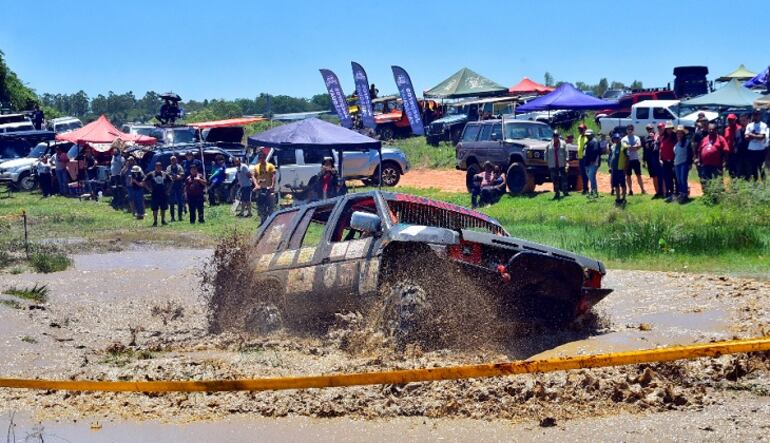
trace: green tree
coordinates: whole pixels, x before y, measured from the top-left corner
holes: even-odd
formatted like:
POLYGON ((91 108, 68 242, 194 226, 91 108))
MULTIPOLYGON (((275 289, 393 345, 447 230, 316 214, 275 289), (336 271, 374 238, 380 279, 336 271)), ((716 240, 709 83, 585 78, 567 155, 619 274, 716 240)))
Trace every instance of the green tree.
POLYGON ((634 80, 629 87, 632 89, 643 89, 643 86, 642 81, 636 80, 634 80))
POLYGON ((551 87, 554 86, 554 79, 551 73, 547 72, 545 72, 544 78, 545 86, 551 87))
POLYGON ((14 71, 13 71, 5 64, 4 53, 0 50, 0 108, 8 108, 14 111, 21 111, 33 109, 34 105, 40 102, 35 92, 30 88, 23 84, 14 71))

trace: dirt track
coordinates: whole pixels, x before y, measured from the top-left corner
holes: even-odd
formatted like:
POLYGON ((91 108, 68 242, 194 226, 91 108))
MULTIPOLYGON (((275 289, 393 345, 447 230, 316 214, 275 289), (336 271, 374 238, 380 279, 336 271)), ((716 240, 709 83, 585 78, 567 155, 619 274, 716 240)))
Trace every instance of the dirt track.
MULTIPOLYGON (((449 192, 467 192, 465 185, 465 172, 451 169, 416 169, 410 171, 403 176, 398 186, 420 188, 433 188, 449 192)), ((611 190, 610 185, 610 176, 605 172, 599 172, 597 175, 597 182, 600 192, 609 194, 611 190)), ((698 196, 702 195, 702 189, 700 183, 696 180, 690 179, 691 196, 698 196)), ((651 195, 655 192, 649 176, 643 175, 643 182, 647 193, 651 195)), ((544 191, 549 193, 553 189, 551 183, 547 183, 536 187, 536 191, 540 192, 544 191)), ((633 177, 633 188, 636 194, 640 193, 636 177, 633 177)))
MULTIPOLYGON (((0 305, 0 331, 4 340, 1 376, 132 380, 233 378, 375 370, 604 352, 751 336, 770 329, 770 282, 702 275, 611 271, 605 283, 617 291, 599 305, 600 328, 578 328, 561 332, 530 330, 517 339, 471 352, 409 350, 400 354, 384 345, 351 354, 343 346, 360 317, 347 314, 329 334, 301 337, 279 333, 266 337, 248 337, 229 334, 207 335, 203 303, 197 295, 196 269, 210 252, 190 250, 135 251, 75 257, 75 269, 55 274, 0 275, 0 288, 45 283, 51 287, 51 300, 40 309, 16 309, 0 305), (162 307, 169 302, 182 309, 182 315, 163 324, 162 315, 152 315, 154 306, 162 307)), ((101 420, 154 420, 176 422, 257 417, 329 417, 380 419, 415 416, 433 420, 440 428, 447 419, 497 419, 532 427, 549 417, 565 427, 578 420, 590 427, 619 414, 654 414, 662 420, 673 410, 696 422, 701 410, 727 410, 713 425, 724 430, 730 413, 743 402, 754 403, 759 411, 770 409, 770 361, 765 357, 726 357, 690 362, 635 366, 494 379, 286 392, 159 395, 41 392, 0 389, 2 410, 15 410, 43 420, 67 420, 97 417, 101 420)))

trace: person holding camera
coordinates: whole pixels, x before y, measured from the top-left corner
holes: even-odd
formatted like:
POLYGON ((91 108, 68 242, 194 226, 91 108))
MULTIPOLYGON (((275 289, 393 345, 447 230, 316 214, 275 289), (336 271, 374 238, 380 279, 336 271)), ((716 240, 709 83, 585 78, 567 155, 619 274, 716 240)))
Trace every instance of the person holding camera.
POLYGON ((253 170, 253 178, 256 183, 257 195, 257 211, 260 218, 260 224, 264 223, 273 211, 275 197, 276 175, 276 169, 274 165, 267 162, 267 153, 260 150, 258 163, 253 170))
POLYGON ((197 165, 191 165, 190 169, 190 173, 185 182, 186 193, 187 197, 190 221, 191 224, 195 224, 196 218, 196 214, 198 223, 204 223, 204 196, 206 188, 206 179, 199 171, 197 165))

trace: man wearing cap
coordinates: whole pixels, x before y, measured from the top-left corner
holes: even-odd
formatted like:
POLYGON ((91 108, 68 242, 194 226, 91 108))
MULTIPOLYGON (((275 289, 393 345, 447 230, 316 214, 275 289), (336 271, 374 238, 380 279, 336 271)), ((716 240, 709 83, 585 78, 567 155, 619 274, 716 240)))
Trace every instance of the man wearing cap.
POLYGON ((189 151, 185 154, 185 159, 182 164, 186 176, 187 178, 190 174, 191 167, 194 165, 199 173, 203 172, 202 163, 199 159, 194 157, 195 152, 189 151))
MULTIPOLYGON (((579 134, 577 138, 577 157, 579 164, 579 170, 582 182, 582 193, 587 195, 588 191, 587 189, 588 183, 588 177, 585 164, 584 165, 585 147, 587 142, 587 138, 585 134, 587 128, 584 123, 579 123, 578 130, 579 134)), ((570 143, 569 139, 566 143, 570 143)))
MULTIPOLYGON (((568 166, 566 144, 560 137, 558 131, 553 131, 553 137, 550 143, 546 146, 544 156, 549 169, 550 176, 552 180, 555 195, 552 199, 557 200, 561 198, 561 194, 563 178, 566 176, 566 171, 568 166)), ((568 192, 564 191, 564 196, 569 196, 568 192)))
POLYGON ((182 216, 185 204, 185 197, 184 193, 185 177, 184 168, 179 164, 176 156, 170 156, 170 163, 166 170, 167 175, 171 178, 171 184, 169 192, 169 201, 171 220, 172 222, 177 220, 182 221, 182 216), (176 216, 175 215, 175 206, 177 211, 176 216))
POLYGON ((161 214, 161 225, 167 225, 165 218, 168 207, 168 192, 172 182, 171 177, 163 170, 161 162, 155 162, 155 170, 146 175, 144 181, 145 185, 151 194, 151 208, 153 216, 153 227, 158 227, 158 215, 159 209, 161 214))
POLYGON ((727 116, 727 125, 724 130, 723 136, 728 146, 729 152, 727 162, 729 175, 732 179, 739 175, 739 154, 737 150, 739 142, 738 137, 741 127, 737 122, 737 116, 732 113, 727 116))
POLYGON ((728 157, 730 152, 728 144, 724 137, 718 134, 716 123, 713 122, 708 124, 708 130, 707 134, 702 140, 697 153, 698 162, 701 168, 701 173, 700 177, 705 190, 705 182, 711 180, 717 179, 722 180, 723 166, 728 157))
POLYGON ((760 111, 756 110, 752 112, 752 121, 747 125, 745 133, 745 138, 748 142, 747 152, 748 160, 748 174, 754 181, 758 180, 761 176, 766 153, 765 151, 770 135, 768 132, 768 127, 760 118, 761 116, 760 111))
POLYGON ((276 173, 276 169, 274 165, 266 161, 267 157, 267 152, 263 150, 259 151, 258 163, 253 170, 253 176, 256 183, 257 193, 257 211, 261 221, 260 224, 264 223, 271 213, 272 213, 275 199, 276 173))
POLYGON ((628 162, 626 168, 628 191, 628 195, 633 195, 632 178, 632 174, 635 174, 642 194, 646 194, 641 175, 641 164, 639 156, 639 152, 642 148, 641 138, 634 134, 634 126, 629 124, 626 129, 626 135, 621 139, 621 143, 626 147, 626 154, 628 158, 628 162))
POLYGON ((128 180, 129 180, 129 194, 133 204, 134 215, 140 220, 144 218, 145 211, 144 196, 144 181, 145 177, 140 166, 134 164, 131 168, 128 180))
POLYGON ((643 156, 643 160, 647 167, 649 176, 651 179, 655 192, 653 199, 663 198, 663 189, 659 145, 659 135, 663 133, 665 129, 665 123, 658 123, 658 133, 655 132, 655 127, 651 124, 646 125, 647 134, 644 140, 643 156))
POLYGON ((668 201, 672 200, 675 190, 675 179, 674 162, 675 156, 674 151, 674 147, 677 141, 676 135, 673 132, 674 126, 672 122, 668 120, 664 127, 663 133, 658 135, 658 140, 661 163, 661 173, 663 177, 663 188, 662 193, 668 201))
POLYGON ((585 133, 587 140, 584 153, 584 162, 588 179, 586 185, 590 184, 589 196, 598 197, 598 189, 596 176, 598 169, 602 151, 600 147, 599 142, 595 140, 593 131, 591 129, 587 129, 585 133))

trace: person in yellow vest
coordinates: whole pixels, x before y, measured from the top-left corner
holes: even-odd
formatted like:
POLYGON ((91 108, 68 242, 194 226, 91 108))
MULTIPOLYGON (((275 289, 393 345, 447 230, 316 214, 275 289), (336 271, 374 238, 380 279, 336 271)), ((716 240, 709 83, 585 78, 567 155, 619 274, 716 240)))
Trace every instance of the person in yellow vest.
POLYGON ((260 218, 260 224, 264 223, 273 211, 275 199, 276 173, 276 168, 273 164, 266 161, 267 157, 267 153, 264 149, 259 152, 259 161, 252 171, 252 175, 256 183, 257 191, 257 211, 260 218))
POLYGON ((579 134, 577 138, 577 157, 579 164, 579 170, 582 182, 582 194, 588 194, 588 182, 587 167, 584 161, 585 147, 588 141, 586 134, 586 126, 583 122, 579 124, 578 129, 579 134))

